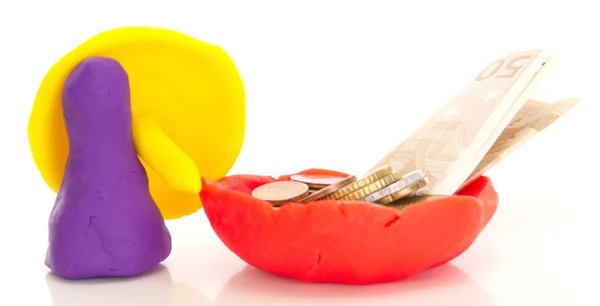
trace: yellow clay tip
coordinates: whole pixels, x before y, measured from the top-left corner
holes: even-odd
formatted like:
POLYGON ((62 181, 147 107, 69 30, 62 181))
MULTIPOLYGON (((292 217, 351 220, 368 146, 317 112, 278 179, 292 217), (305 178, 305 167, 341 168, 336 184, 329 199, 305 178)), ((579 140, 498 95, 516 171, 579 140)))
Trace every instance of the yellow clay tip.
POLYGON ((186 154, 163 133, 158 122, 150 118, 142 118, 133 119, 133 138, 137 152, 141 159, 174 188, 181 191, 196 194, 200 193, 201 187, 201 179, 194 161, 189 158, 186 154))

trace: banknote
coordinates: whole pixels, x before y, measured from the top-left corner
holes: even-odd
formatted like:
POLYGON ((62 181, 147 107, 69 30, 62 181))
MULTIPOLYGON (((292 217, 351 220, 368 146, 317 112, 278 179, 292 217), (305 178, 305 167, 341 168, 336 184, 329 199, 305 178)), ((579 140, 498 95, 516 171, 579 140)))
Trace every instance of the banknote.
POLYGON ((480 162, 463 185, 465 185, 486 172, 511 153, 540 132, 549 126, 579 103, 580 99, 576 98, 569 98, 560 100, 554 103, 547 103, 540 101, 530 99, 517 114, 503 131, 492 147, 480 162))
POLYGON ((414 194, 434 194, 439 195, 452 194, 462 185, 489 150, 502 131, 525 103, 527 99, 526 94, 546 62, 550 61, 550 54, 545 50, 530 50, 509 53, 495 60, 476 75, 474 79, 439 109, 421 126, 373 166, 369 171, 388 164, 395 171, 399 170, 406 173, 419 169, 426 170, 430 178, 430 184, 414 194))

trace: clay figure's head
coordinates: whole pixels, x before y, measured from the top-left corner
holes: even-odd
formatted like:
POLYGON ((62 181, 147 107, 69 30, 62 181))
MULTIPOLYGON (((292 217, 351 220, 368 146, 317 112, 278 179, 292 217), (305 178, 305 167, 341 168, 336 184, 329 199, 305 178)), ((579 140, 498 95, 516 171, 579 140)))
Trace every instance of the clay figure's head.
POLYGON ((123 134, 131 131, 130 93, 128 75, 120 63, 113 59, 101 57, 92 57, 84 60, 77 65, 65 81, 62 94, 62 100, 63 114, 69 138, 76 134, 86 137, 101 139, 114 134, 123 134))

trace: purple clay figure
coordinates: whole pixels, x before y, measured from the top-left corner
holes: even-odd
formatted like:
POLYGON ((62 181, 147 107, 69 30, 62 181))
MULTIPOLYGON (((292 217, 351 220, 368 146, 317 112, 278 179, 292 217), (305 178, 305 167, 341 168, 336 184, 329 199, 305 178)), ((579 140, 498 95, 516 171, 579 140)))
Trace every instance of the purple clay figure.
POLYGON ((45 264, 56 274, 64 278, 73 279, 113 276, 133 276, 151 270, 168 257, 171 251, 171 237, 161 214, 149 192, 147 175, 137 156, 132 136, 132 117, 130 105, 130 93, 128 75, 118 62, 109 58, 94 57, 84 60, 71 73, 65 82, 62 94, 62 107, 70 147, 64 175, 49 221, 49 244, 45 264))

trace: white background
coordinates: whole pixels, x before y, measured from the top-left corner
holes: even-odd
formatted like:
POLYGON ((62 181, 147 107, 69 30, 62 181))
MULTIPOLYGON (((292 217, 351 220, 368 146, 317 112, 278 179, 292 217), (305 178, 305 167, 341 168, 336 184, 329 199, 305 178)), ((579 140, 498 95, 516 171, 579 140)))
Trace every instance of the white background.
POLYGON ((216 305, 406 305, 600 305, 597 289, 600 270, 598 176, 598 145, 600 126, 599 83, 600 23, 594 1, 373 1, 128 1, 30 1, 2 1, 0 5, 0 217, 0 305, 216 305), (267 275, 248 267, 219 242, 201 211, 189 217, 168 222, 175 245, 161 272, 126 282, 65 282, 50 276, 43 263, 47 239, 47 219, 55 197, 37 172, 28 148, 27 123, 36 90, 47 69, 64 54, 98 32, 125 25, 145 25, 167 27, 223 47, 234 60, 242 76, 247 94, 247 135, 241 155, 231 172, 278 175, 313 167, 323 167, 360 175, 491 61, 508 51, 542 47, 554 48, 563 59, 534 97, 549 102, 568 97, 582 97, 580 105, 488 173, 501 196, 498 212, 472 247, 450 264, 399 283, 361 287, 304 284, 267 275))

